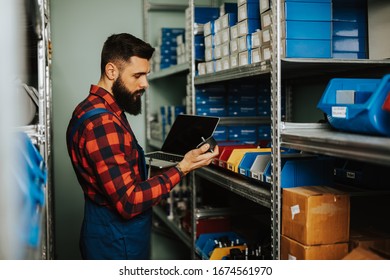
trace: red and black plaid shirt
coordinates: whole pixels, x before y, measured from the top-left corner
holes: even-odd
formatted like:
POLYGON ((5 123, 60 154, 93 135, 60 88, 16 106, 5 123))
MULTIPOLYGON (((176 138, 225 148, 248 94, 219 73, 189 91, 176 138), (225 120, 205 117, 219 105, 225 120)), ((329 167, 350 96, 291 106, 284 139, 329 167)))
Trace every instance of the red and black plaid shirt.
MULTIPOLYGON (((135 140, 132 136, 131 129, 124 113, 117 104, 112 95, 102 88, 92 84, 89 96, 77 106, 72 115, 79 117, 89 110, 96 108, 104 108, 115 114, 101 114, 93 116, 89 119, 85 120, 73 137, 72 147, 68 144, 68 151, 79 182, 86 196, 96 203, 116 210, 125 219, 131 218, 158 203, 164 195, 168 193, 181 179, 181 174, 176 168, 172 168, 158 176, 142 181, 138 164, 139 156, 135 140)), ((75 121, 70 121, 67 131, 68 138, 75 121)))

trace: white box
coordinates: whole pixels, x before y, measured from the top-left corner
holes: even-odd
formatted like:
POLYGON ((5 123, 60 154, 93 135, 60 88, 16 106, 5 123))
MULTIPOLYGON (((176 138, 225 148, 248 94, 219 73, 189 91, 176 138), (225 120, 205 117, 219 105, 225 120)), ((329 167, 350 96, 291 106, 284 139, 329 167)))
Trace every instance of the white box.
POLYGON ((222 44, 223 44, 230 41, 230 28, 226 28, 222 30, 221 33, 221 38, 222 44))
POLYGON ((214 33, 215 33, 219 32, 222 28, 222 18, 220 17, 218 18, 214 21, 214 33))
POLYGON ((213 40, 214 42, 214 36, 212 35, 207 35, 209 36, 205 36, 204 43, 205 41, 205 48, 212 48, 214 45, 213 40))
MULTIPOLYGON (((270 5, 270 3, 271 5, 270 0, 259 0, 260 2, 260 13, 262 13, 270 9, 271 8, 270 5)), ((283 2, 282 3, 283 5, 283 2)))
POLYGON ((245 4, 242 5, 238 7, 237 17, 237 21, 239 22, 244 20, 248 18, 247 13, 247 5, 245 4))
POLYGON ((251 50, 251 61, 252 65, 253 63, 257 63, 262 61, 262 57, 261 48, 255 48, 251 50))
POLYGON ((219 46, 215 46, 214 49, 214 59, 220 59, 222 56, 222 45, 217 45, 219 46))
POLYGON ((238 54, 239 66, 242 66, 250 64, 250 52, 246 51, 242 52, 238 54))
POLYGON ((198 64, 198 73, 199 75, 203 75, 206 74, 206 62, 201 62, 199 63, 198 64))
POLYGON ((230 68, 234 68, 239 66, 238 59, 238 53, 234 53, 236 54, 231 54, 230 57, 230 68))
POLYGON ((261 46, 262 44, 262 32, 260 29, 259 31, 252 33, 252 48, 257 48, 261 46))
POLYGON ((205 23, 203 29, 204 27, 204 35, 205 37, 211 35, 212 35, 212 26, 214 23, 210 21, 210 22, 205 23))
POLYGON ((214 48, 210 48, 206 47, 205 50, 205 61, 212 61, 214 58, 214 48))
POLYGON ((208 61, 210 62, 206 62, 206 73, 209 74, 214 73, 215 71, 215 61, 208 61))
POLYGON ((261 19, 261 25, 262 29, 267 28, 265 27, 271 26, 272 22, 271 14, 271 10, 270 10, 266 12, 265 12, 260 15, 261 19))
POLYGON ((222 59, 217 59, 215 62, 215 72, 223 71, 222 70, 222 59))
POLYGON ((238 38, 238 27, 239 26, 235 25, 231 27, 230 28, 230 38, 233 39, 238 38))
POLYGON ((263 46, 261 47, 262 59, 264 61, 269 61, 271 58, 272 52, 271 54, 272 49, 271 51, 271 46, 263 46))
POLYGON ((221 47, 222 51, 222 58, 224 57, 228 57, 230 54, 230 42, 228 42, 224 43, 221 47))
POLYGON ((231 54, 238 53, 238 38, 234 39, 233 38, 230 42, 230 52, 231 54))
POLYGON ((217 32, 216 32, 214 36, 214 42, 215 46, 221 45, 222 43, 222 32, 221 30, 217 32))
POLYGON ((270 45, 271 41, 271 29, 272 28, 268 27, 264 29, 262 29, 262 45, 270 45))
POLYGON ((244 35, 246 36, 239 37, 238 40, 238 50, 239 52, 243 52, 249 50, 250 48, 250 46, 248 46, 248 40, 250 40, 250 35, 244 35))
POLYGON ((226 56, 228 57, 223 57, 221 60, 222 66, 222 70, 226 70, 230 69, 230 56, 226 56))

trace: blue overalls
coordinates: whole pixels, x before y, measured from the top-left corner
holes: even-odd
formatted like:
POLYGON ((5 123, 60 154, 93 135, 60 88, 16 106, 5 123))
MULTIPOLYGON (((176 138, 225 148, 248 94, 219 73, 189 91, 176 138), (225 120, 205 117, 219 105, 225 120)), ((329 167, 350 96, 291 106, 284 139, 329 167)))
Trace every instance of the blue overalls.
MULTIPOLYGON (((145 260, 150 258, 150 249, 152 217, 152 208, 128 220, 123 219, 118 213, 111 210, 106 207, 97 205, 86 196, 84 196, 85 200, 84 215, 80 237, 80 250, 83 259, 108 259, 115 260, 122 259, 145 260)), ((140 159, 138 163, 141 174, 142 180, 147 180, 147 172, 143 148, 138 143, 133 132, 129 130, 136 144, 140 159)), ((113 113, 107 110, 98 108, 87 112, 78 119, 70 135, 70 141, 80 124, 86 119, 96 114, 105 113, 113 113)))

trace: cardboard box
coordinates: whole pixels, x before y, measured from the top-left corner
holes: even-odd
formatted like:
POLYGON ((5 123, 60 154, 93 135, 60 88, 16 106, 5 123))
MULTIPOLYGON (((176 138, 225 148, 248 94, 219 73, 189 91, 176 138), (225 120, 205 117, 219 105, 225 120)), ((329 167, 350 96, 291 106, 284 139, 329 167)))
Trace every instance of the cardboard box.
POLYGON ((363 248, 361 247, 357 247, 344 257, 342 260, 386 260, 383 257, 368 249, 363 248))
POLYGON ((348 254, 348 243, 342 243, 322 245, 316 245, 310 246, 302 244, 294 240, 282 235, 281 238, 281 254, 280 258, 283 260, 340 260, 348 254))
POLYGON ((283 189, 282 208, 282 234, 299 242, 305 245, 331 244, 345 242, 349 242, 350 212, 350 200, 349 195, 338 190, 324 186, 309 186, 305 187, 299 187, 287 189, 283 189))
POLYGON ((349 252, 358 247, 365 249, 371 249, 389 254, 390 256, 390 234, 389 234, 372 229, 364 228, 366 229, 351 230, 350 236, 349 247, 349 252))

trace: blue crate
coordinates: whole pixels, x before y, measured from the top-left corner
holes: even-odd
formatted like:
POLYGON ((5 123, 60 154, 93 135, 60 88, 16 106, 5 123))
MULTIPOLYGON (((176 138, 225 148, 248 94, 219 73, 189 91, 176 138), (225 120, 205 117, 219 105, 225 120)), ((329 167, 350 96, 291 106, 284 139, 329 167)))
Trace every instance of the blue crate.
POLYGON ((306 40, 290 39, 286 39, 286 47, 285 51, 286 53, 286 57, 291 58, 331 58, 332 54, 331 45, 332 47, 332 40, 306 40))
POLYGON ((38 209, 42 209, 45 203, 45 194, 44 190, 47 180, 47 166, 42 156, 27 134, 23 132, 18 132, 16 136, 16 143, 17 149, 16 153, 17 163, 12 169, 16 187, 21 199, 21 206, 20 216, 17 222, 20 227, 21 231, 17 233, 22 242, 29 247, 35 248, 39 247, 40 235, 42 229, 41 218, 41 211, 38 209))
POLYGON ((330 80, 317 106, 321 110, 327 115, 330 125, 339 130, 368 134, 383 135, 390 136, 390 112, 383 110, 382 106, 390 89, 390 74, 387 74, 381 79, 336 78, 330 80), (336 104, 336 93, 341 90, 350 90, 354 91, 356 97, 363 95, 367 100, 363 102, 358 101, 353 104, 336 104), (370 94, 369 98, 367 99, 367 92, 370 94))
POLYGON ((231 116, 256 116, 257 114, 257 108, 256 104, 235 104, 231 105, 228 105, 228 115, 231 116))
POLYGON ((217 105, 217 104, 213 106, 207 105, 209 106, 197 106, 196 110, 196 114, 198 115, 205 116, 211 116, 222 117, 227 116, 227 112, 226 107, 225 105, 217 105))
POLYGON ((303 158, 293 157, 289 158, 288 155, 282 156, 281 166, 282 170, 281 175, 281 188, 289 188, 302 186, 319 185, 327 185, 329 186, 333 184, 334 159, 329 157, 301 157, 303 158))
POLYGON ((318 21, 332 21, 332 7, 331 3, 318 2, 314 3, 310 2, 297 2, 285 2, 285 16, 286 20, 295 20, 318 21))
POLYGON ((297 21, 289 20, 285 22, 286 24, 285 28, 286 32, 286 38, 289 39, 331 39, 332 26, 330 21, 297 21))
POLYGON ((213 134, 214 139, 218 142, 221 141, 227 141, 228 139, 228 128, 225 126, 218 126, 215 130, 213 134))
POLYGON ((270 152, 248 152, 246 153, 245 153, 241 161, 238 166, 238 173, 244 176, 251 177, 251 168, 254 162, 258 156, 261 156, 270 155, 270 152))
POLYGON ((246 243, 246 240, 241 236, 234 232, 216 232, 214 233, 208 233, 200 234, 196 242, 195 243, 195 249, 198 254, 202 257, 202 259, 208 260, 209 259, 212 252, 216 246, 215 242, 214 240, 222 237, 226 237, 231 241, 235 242, 236 243, 242 244, 246 243))

